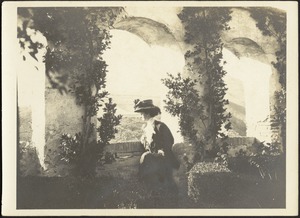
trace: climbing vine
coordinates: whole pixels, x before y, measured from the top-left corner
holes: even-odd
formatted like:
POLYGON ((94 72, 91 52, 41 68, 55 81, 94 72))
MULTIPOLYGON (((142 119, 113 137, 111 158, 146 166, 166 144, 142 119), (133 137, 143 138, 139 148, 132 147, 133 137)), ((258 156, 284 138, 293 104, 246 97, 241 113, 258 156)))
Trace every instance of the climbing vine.
MULTIPOLYGON (((106 84, 107 65, 105 61, 102 57, 103 52, 109 48, 111 35, 109 30, 113 27, 114 22, 121 17, 124 9, 119 7, 83 8, 84 7, 64 8, 49 7, 45 8, 18 8, 18 16, 20 23, 18 26, 18 36, 21 49, 27 47, 31 56, 37 60, 36 55, 44 45, 38 42, 34 41, 28 32, 29 29, 41 32, 47 40, 46 53, 44 57, 46 75, 50 84, 62 94, 66 93, 75 95, 77 104, 85 109, 82 118, 82 128, 80 133, 77 133, 76 142, 79 147, 80 159, 81 162, 86 160, 86 154, 91 153, 89 150, 95 143, 90 136, 96 130, 92 121, 92 119, 102 107, 104 111, 103 116, 99 120, 103 129, 103 122, 110 127, 104 134, 108 134, 108 139, 99 132, 101 138, 98 144, 108 143, 116 132, 114 126, 118 125, 121 117, 115 115, 116 112, 115 105, 109 97, 109 93, 105 90, 106 84)), ((62 141, 68 141, 64 134, 62 141)))
POLYGON ((287 96, 286 89, 286 13, 275 9, 269 8, 249 8, 250 13, 252 18, 256 21, 256 26, 262 31, 263 35, 270 36, 274 37, 278 44, 278 48, 275 53, 276 57, 276 61, 272 62, 272 66, 276 69, 279 75, 279 81, 278 81, 281 86, 280 90, 275 91, 275 96, 276 104, 273 109, 274 113, 273 119, 271 120, 274 127, 279 127, 280 129, 281 141, 284 153, 286 148, 286 94, 287 96))
POLYGON ((178 16, 185 27, 185 42, 189 45, 189 49, 185 54, 186 63, 189 73, 197 80, 186 79, 182 79, 180 75, 176 77, 169 76, 164 83, 169 89, 168 100, 166 100, 167 108, 173 115, 179 116, 179 122, 182 133, 188 137, 192 143, 201 148, 202 156, 204 153, 204 144, 211 144, 213 149, 218 147, 217 138, 226 138, 222 126, 227 130, 231 128, 230 118, 231 114, 226 112, 225 106, 228 104, 228 100, 224 98, 227 89, 223 79, 226 73, 221 64, 223 44, 220 37, 221 32, 229 29, 228 22, 231 18, 230 13, 232 12, 227 8, 188 7, 183 9, 178 16), (197 127, 196 123, 200 123, 200 127, 197 127), (192 96, 186 93, 195 93, 192 96), (187 99, 192 102, 188 104, 187 99), (179 99, 180 103, 173 101, 178 101, 179 99))

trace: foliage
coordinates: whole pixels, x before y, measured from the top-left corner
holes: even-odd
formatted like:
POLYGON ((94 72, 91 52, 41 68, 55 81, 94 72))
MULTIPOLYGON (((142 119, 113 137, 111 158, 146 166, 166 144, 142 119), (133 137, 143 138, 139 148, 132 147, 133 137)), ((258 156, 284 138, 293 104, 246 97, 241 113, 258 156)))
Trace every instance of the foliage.
MULTIPOLYGON (((117 131, 116 126, 118 126, 122 117, 121 115, 116 115, 116 104, 112 103, 112 99, 110 97, 108 101, 103 109, 104 113, 103 113, 102 117, 98 118, 100 122, 100 126, 96 130, 98 133, 100 138, 97 142, 93 140, 89 142, 89 154, 99 161, 103 155, 103 147, 109 144, 110 140, 114 138, 117 131)), ((82 148, 81 144, 82 138, 82 133, 76 133, 73 137, 69 134, 62 134, 61 139, 60 147, 62 151, 60 155, 62 157, 61 160, 63 160, 70 164, 81 164, 82 148)), ((105 157, 105 161, 107 161, 108 154, 106 152, 105 157)), ((93 132, 94 126, 92 126, 90 134, 93 132)))
MULTIPOLYGON (((216 163, 210 162, 200 162, 195 164, 188 174, 188 195, 192 200, 196 202, 205 201, 205 197, 209 195, 215 195, 216 192, 219 192, 218 195, 221 193, 225 196, 228 196, 229 193, 224 193, 225 188, 224 183, 227 181, 228 177, 232 176, 229 169, 224 165, 216 163), (207 186, 212 187, 208 193, 204 192, 207 186)), ((217 200, 219 196, 213 196, 217 200)))
POLYGON ((285 153, 286 143, 286 21, 286 13, 281 11, 269 8, 249 8, 250 13, 252 18, 257 22, 256 25, 262 32, 264 35, 273 37, 277 40, 278 48, 275 54, 276 56, 276 62, 272 62, 273 67, 276 69, 279 75, 279 82, 281 86, 281 89, 275 92, 275 96, 276 104, 274 107, 274 116, 272 122, 273 127, 280 126, 280 132, 283 149, 285 153))
MULTIPOLYGON (((101 73, 103 74, 105 70, 105 64, 101 57, 104 50, 109 47, 110 37, 109 30, 112 26, 118 15, 122 12, 122 8, 115 7, 105 8, 107 7, 95 8, 66 8, 46 7, 44 8, 18 8, 18 17, 22 24, 18 28, 18 37, 21 46, 24 50, 25 44, 29 44, 29 48, 32 48, 30 55, 36 59, 36 55, 39 47, 44 46, 38 42, 34 42, 29 34, 29 29, 36 31, 40 31, 46 38, 48 43, 46 47, 48 52, 45 57, 46 73, 50 82, 54 88, 58 88, 61 91, 66 91, 66 83, 68 78, 73 75, 76 71, 80 72, 81 79, 89 79, 89 75, 85 76, 84 73, 92 74, 96 74, 93 81, 86 81, 94 83, 97 87, 102 85, 101 73)), ((83 95, 88 90, 81 90, 83 95)))
POLYGON ((62 156, 61 160, 65 161, 68 163, 73 164, 78 162, 80 158, 80 145, 81 139, 82 137, 80 133, 76 133, 73 137, 69 134, 62 134, 61 138, 60 147, 62 150, 62 152, 60 154, 61 158, 62 156))
POLYGON ((252 8, 248 8, 251 14, 250 14, 253 19, 257 22, 256 26, 261 30, 264 35, 273 36, 277 38, 281 38, 285 37, 286 25, 286 16, 285 12, 283 12, 277 9, 273 8, 254 7, 252 8))
POLYGON ((122 117, 122 115, 116 115, 116 104, 114 103, 112 103, 112 98, 109 98, 109 102, 107 103, 105 103, 105 108, 103 108, 104 113, 102 117, 98 118, 98 120, 101 124, 99 128, 97 130, 98 133, 100 138, 100 142, 98 142, 105 145, 109 144, 109 142, 110 140, 115 138, 115 135, 118 131, 116 127, 117 126, 120 124, 120 121, 122 117))
POLYGON ((19 172, 21 176, 28 176, 39 175, 43 173, 43 170, 40 164, 36 149, 36 148, 31 145, 30 142, 21 141, 19 145, 20 147, 20 170, 19 172))
MULTIPOLYGON (((102 143, 107 143, 113 136, 113 125, 118 125, 120 117, 114 117, 115 109, 115 105, 110 108, 112 103, 110 98, 108 104, 104 104, 109 94, 105 89, 106 85, 107 64, 102 57, 103 52, 109 48, 111 36, 109 32, 119 15, 123 13, 123 8, 117 7, 104 7, 94 8, 78 7, 66 8, 47 7, 43 8, 19 8, 18 11, 19 20, 21 24, 18 28, 18 36, 21 48, 25 48, 26 43, 31 50, 30 55, 35 59, 39 48, 44 45, 34 42, 28 32, 30 29, 41 32, 47 40, 46 52, 44 59, 46 71, 46 75, 52 87, 57 89, 62 93, 70 93, 76 95, 77 104, 83 107, 84 111, 82 118, 82 129, 80 133, 80 140, 67 140, 64 135, 62 138, 68 146, 63 147, 66 149, 70 146, 80 146, 76 150, 80 151, 80 162, 85 160, 84 156, 90 154, 95 142, 90 141, 91 133, 95 130, 94 125, 91 121, 91 118, 96 115, 100 107, 104 107, 104 110, 108 110, 102 119, 105 124, 109 126, 107 132, 109 135, 102 139, 102 143)), ((69 160, 73 160, 66 150, 65 149, 63 155, 69 160)))
POLYGON ((279 155, 280 153, 280 151, 276 143, 271 143, 259 142, 255 141, 252 146, 256 148, 256 154, 253 154, 253 156, 262 155, 279 155))
POLYGON ((198 145, 200 140, 197 137, 197 131, 194 126, 194 114, 197 114, 203 122, 208 118, 203 115, 204 107, 200 103, 200 96, 195 88, 197 81, 190 78, 184 78, 178 73, 176 77, 168 73, 169 78, 163 79, 163 82, 169 90, 167 94, 167 100, 164 100, 167 106, 166 109, 171 115, 179 117, 179 125, 182 136, 189 140, 191 144, 198 145))
POLYGON ((254 152, 249 155, 245 154, 247 153, 241 149, 240 151, 236 153, 236 157, 230 158, 227 159, 229 169, 233 170, 234 172, 245 173, 254 175, 258 175, 262 177, 262 179, 268 178, 272 180, 276 178, 276 174, 275 169, 277 167, 281 167, 281 168, 285 165, 281 157, 281 152, 277 144, 273 143, 269 143, 254 141, 251 147, 255 148, 255 152, 254 152))
POLYGON ((190 173, 198 173, 202 174, 211 173, 219 173, 230 172, 230 170, 224 165, 211 162, 201 162, 196 164, 195 164, 193 168, 191 169, 190 173))
POLYGON ((217 156, 215 159, 215 162, 218 163, 220 163, 226 166, 228 166, 228 154, 219 152, 218 151, 217 156))
POLYGON ((192 144, 200 148, 203 156, 205 144, 212 144, 213 147, 218 147, 216 142, 217 138, 226 138, 223 127, 227 130, 231 128, 230 118, 231 114, 226 112, 225 106, 230 102, 224 98, 227 90, 226 85, 223 80, 226 73, 221 64, 223 44, 220 36, 221 32, 229 29, 228 22, 231 18, 229 9, 223 8, 188 7, 183 9, 178 16, 185 27, 185 42, 190 45, 190 49, 185 53, 186 64, 191 74, 196 80, 188 79, 183 79, 179 74, 176 78, 170 75, 168 79, 164 80, 165 85, 169 88, 168 99, 166 102, 167 106, 166 108, 173 116, 179 116, 180 127, 183 135, 187 137, 192 144), (203 131, 200 134, 200 129, 195 126, 196 122, 201 122, 203 131), (202 86, 204 90, 199 90, 202 86))
MULTIPOLYGON (((252 145, 257 148, 256 149, 257 153, 253 154, 253 155, 249 160, 250 165, 255 166, 257 169, 262 178, 266 178, 264 177, 267 176, 272 180, 273 179, 271 173, 271 172, 274 167, 274 161, 278 158, 280 154, 280 150, 277 144, 275 143, 269 143, 259 142, 261 143, 256 142, 252 145)), ((284 165, 286 164, 281 163, 284 165)))
POLYGON ((227 173, 228 169, 224 172, 218 168, 216 163, 215 166, 217 172, 209 171, 210 167, 204 167, 205 163, 197 163, 189 173, 188 180, 188 193, 190 198, 196 202, 195 207, 208 208, 275 208, 284 206, 285 198, 285 192, 284 175, 279 173, 281 169, 276 166, 277 175, 277 179, 271 180, 266 177, 263 180, 262 176, 250 174, 241 168, 240 174, 232 171, 227 173), (205 173, 201 173, 202 167, 206 172, 205 168, 209 170, 205 173))

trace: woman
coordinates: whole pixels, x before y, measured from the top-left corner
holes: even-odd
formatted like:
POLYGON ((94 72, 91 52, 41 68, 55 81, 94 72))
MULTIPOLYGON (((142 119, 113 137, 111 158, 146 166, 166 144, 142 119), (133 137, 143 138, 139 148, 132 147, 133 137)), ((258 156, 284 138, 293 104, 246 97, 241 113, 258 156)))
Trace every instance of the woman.
POLYGON ((160 194, 164 192, 165 197, 167 192, 172 192, 172 196, 177 192, 177 188, 173 179, 172 172, 173 168, 179 168, 179 162, 175 157, 172 151, 172 147, 174 143, 174 139, 172 134, 167 125, 162 122, 155 119, 155 117, 161 113, 160 108, 154 105, 152 100, 146 100, 142 101, 136 100, 135 103, 134 111, 141 113, 142 119, 146 122, 143 126, 143 134, 141 140, 145 150, 140 159, 139 178, 153 191, 160 194))

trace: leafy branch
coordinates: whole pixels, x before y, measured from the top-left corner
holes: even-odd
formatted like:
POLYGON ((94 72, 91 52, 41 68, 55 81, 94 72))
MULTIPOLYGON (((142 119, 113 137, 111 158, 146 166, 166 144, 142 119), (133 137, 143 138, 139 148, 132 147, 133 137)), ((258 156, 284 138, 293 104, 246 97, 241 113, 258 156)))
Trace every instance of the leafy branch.
POLYGON ((93 118, 102 106, 105 112, 100 121, 104 122, 110 128, 105 132, 109 136, 101 135, 103 143, 107 144, 114 135, 115 131, 114 126, 118 125, 122 116, 115 116, 116 110, 111 98, 109 98, 109 103, 104 103, 108 99, 109 93, 105 90, 106 84, 107 65, 102 56, 104 51, 109 48, 111 36, 110 31, 114 23, 123 13, 125 9, 118 7, 84 8, 61 8, 49 7, 47 8, 19 8, 18 13, 19 19, 22 24, 18 29, 18 36, 21 48, 24 48, 25 41, 32 50, 30 54, 35 60, 40 44, 35 44, 28 34, 28 28, 41 32, 47 40, 46 51, 44 58, 46 73, 49 81, 53 88, 57 89, 62 93, 75 95, 76 103, 84 109, 84 113, 82 117, 82 129, 80 133, 80 143, 76 140, 77 146, 79 146, 81 161, 84 161, 86 154, 90 152, 91 146, 96 143, 91 142, 91 134, 95 130, 94 125, 91 121, 92 116, 93 118))
POLYGON ((286 13, 276 9, 268 8, 249 8, 250 13, 252 18, 256 21, 256 26, 262 31, 263 35, 270 36, 274 37, 278 44, 278 49, 275 53, 276 57, 276 62, 271 62, 272 66, 276 69, 279 75, 279 83, 281 86, 280 90, 275 91, 275 96, 276 104, 273 109, 274 115, 272 119, 272 126, 276 128, 276 126, 280 128, 281 141, 283 149, 283 152, 285 152, 286 146, 286 87, 286 13))
POLYGON ((231 114, 227 112, 225 106, 229 103, 225 96, 227 89, 223 79, 226 74, 221 64, 223 44, 220 36, 221 32, 229 29, 228 23, 231 18, 229 9, 225 8, 204 8, 184 8, 178 16, 185 27, 185 42, 191 45, 190 49, 185 53, 186 64, 189 70, 191 78, 183 79, 179 73, 176 77, 169 75, 169 78, 164 80, 164 84, 169 88, 169 92, 167 96, 166 109, 174 116, 178 116, 182 135, 187 137, 191 143, 200 148, 203 157, 204 154, 204 148, 206 144, 211 144, 213 148, 217 147, 217 138, 226 138, 226 134, 222 130, 222 126, 227 130, 231 128, 230 118, 231 114), (196 77, 196 80, 192 80, 191 77, 196 77))

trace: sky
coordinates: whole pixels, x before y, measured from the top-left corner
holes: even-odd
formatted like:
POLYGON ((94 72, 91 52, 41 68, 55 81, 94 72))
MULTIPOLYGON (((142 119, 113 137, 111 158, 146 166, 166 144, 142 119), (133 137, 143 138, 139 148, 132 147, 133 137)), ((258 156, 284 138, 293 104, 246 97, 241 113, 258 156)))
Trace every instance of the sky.
POLYGON ((183 55, 179 52, 165 47, 149 45, 139 37, 126 31, 120 30, 112 30, 111 48, 104 53, 103 57, 108 65, 107 84, 107 90, 113 95, 121 96, 120 95, 139 97, 140 99, 152 97, 155 98, 161 97, 164 92, 166 91, 161 79, 166 77, 168 73, 175 73, 182 72, 185 63, 183 55))

